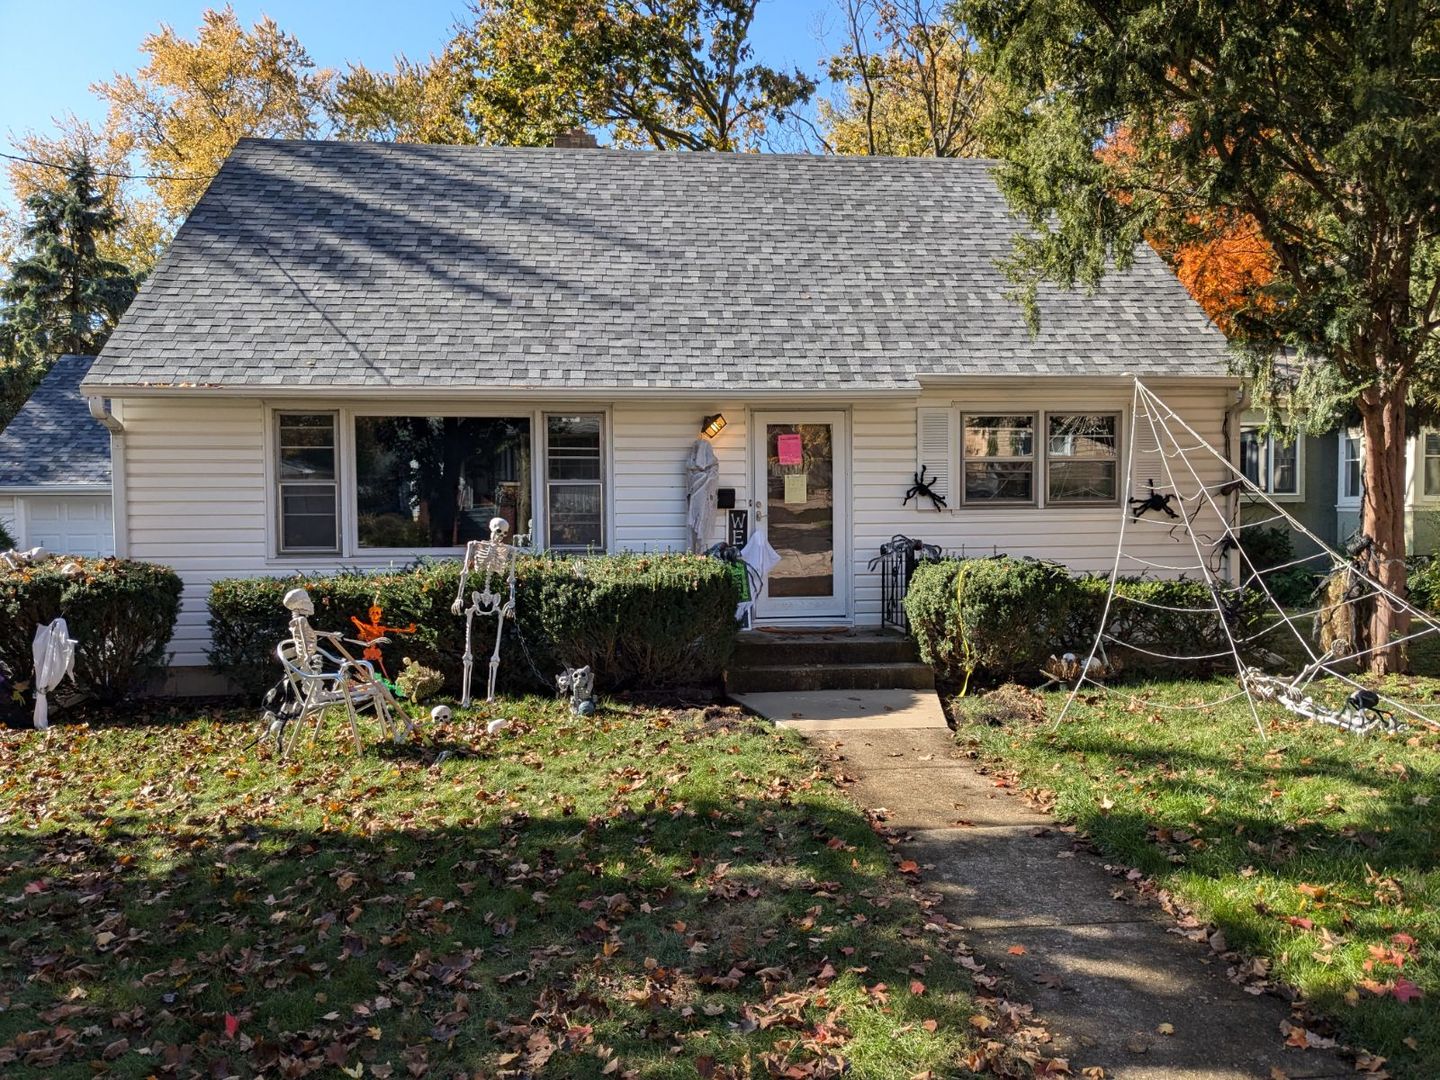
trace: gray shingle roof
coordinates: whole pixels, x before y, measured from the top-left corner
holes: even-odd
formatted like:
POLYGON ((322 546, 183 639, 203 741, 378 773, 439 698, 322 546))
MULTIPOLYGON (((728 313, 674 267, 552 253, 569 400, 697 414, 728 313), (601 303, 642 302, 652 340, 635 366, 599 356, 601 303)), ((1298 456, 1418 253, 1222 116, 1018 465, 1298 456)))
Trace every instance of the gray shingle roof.
POLYGON ((0 435, 0 488, 48 486, 109 485, 111 481, 110 441, 108 431, 91 416, 78 386, 96 358, 88 356, 68 355, 59 357, 43 381, 0 435))
POLYGON ((910 387, 921 374, 1224 374, 1225 343, 1160 260, 1146 249, 1127 273, 1110 275, 1096 293, 1045 291, 1041 332, 1032 339, 995 263, 1008 253, 1015 226, 984 162, 245 140, 228 159, 107 345, 89 380, 94 385, 622 388, 721 388, 743 391, 910 387))

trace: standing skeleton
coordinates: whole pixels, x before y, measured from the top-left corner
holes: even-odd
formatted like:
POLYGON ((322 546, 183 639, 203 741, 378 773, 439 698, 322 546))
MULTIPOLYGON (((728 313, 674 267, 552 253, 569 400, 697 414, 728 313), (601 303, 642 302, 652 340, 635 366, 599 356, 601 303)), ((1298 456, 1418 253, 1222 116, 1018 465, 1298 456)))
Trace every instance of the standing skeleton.
POLYGON ((517 535, 515 545, 504 542, 510 526, 504 518, 496 517, 490 520, 490 538, 484 541, 470 541, 467 545, 456 599, 451 608, 453 614, 465 614, 466 622, 463 661, 462 708, 471 705, 471 682, 473 665, 472 626, 475 615, 496 616, 497 624, 494 647, 489 663, 486 701, 494 701, 504 623, 507 618, 513 618, 516 608, 516 562, 519 552, 518 544, 527 538, 517 535), (472 592, 470 605, 465 607, 465 593, 470 574, 478 574, 484 570, 484 589, 472 592), (502 596, 498 590, 503 580, 508 594, 502 596))

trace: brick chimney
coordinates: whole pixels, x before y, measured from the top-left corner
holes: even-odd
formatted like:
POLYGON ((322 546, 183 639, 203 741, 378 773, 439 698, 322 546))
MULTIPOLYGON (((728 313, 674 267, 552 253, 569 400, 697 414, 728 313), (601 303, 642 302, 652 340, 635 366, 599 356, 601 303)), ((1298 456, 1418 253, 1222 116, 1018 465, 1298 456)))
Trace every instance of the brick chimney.
POLYGON ((552 145, 556 148, 598 148, 598 142, 593 134, 581 127, 576 127, 558 134, 554 137, 552 145))

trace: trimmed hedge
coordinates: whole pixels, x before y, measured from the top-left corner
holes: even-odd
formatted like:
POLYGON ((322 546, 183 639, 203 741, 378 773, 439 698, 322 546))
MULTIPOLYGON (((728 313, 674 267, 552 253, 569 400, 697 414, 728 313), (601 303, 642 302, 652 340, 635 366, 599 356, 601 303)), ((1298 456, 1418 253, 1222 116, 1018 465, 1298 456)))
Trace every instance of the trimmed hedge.
MULTIPOLYGON (((564 666, 592 666, 598 687, 608 690, 656 691, 718 684, 733 647, 737 598, 734 581, 723 563, 700 556, 619 554, 581 557, 526 556, 517 564, 517 613, 503 636, 500 687, 506 691, 553 690, 553 678, 564 666)), ((392 643, 384 648, 385 666, 393 677, 406 657, 443 673, 448 691, 459 692, 465 619, 450 612, 458 587, 458 561, 423 561, 404 571, 221 580, 213 584, 209 599, 212 666, 248 693, 258 693, 279 677, 273 649, 286 632, 288 614, 281 602, 287 590, 304 586, 316 605, 315 627, 355 635, 354 616, 365 622, 372 602, 382 607, 385 626, 417 625, 414 634, 390 634, 392 643)), ((474 624, 475 682, 482 696, 495 627, 494 618, 477 617, 474 624)))
POLYGON ((128 560, 52 556, 33 566, 0 569, 0 662, 14 681, 33 680, 33 642, 37 626, 63 616, 76 646, 75 676, 79 685, 107 705, 126 698, 162 669, 179 610, 182 584, 178 575, 168 567, 128 560), (62 569, 73 564, 78 569, 67 575, 62 569))
MULTIPOLYGON (((905 599, 906 612, 921 655, 942 680, 960 683, 973 673, 988 681, 1035 681, 1040 666, 1053 654, 1088 654, 1105 605, 1109 579, 1092 576, 1073 576, 1061 565, 1033 560, 1006 558, 947 560, 918 565, 905 599)), ((1223 624, 1214 613, 1210 589, 1201 581, 1124 578, 1117 585, 1118 598, 1111 608, 1106 633, 1146 650, 1177 656, 1229 650, 1223 624), (1170 609, 1203 609, 1203 613, 1170 609)), ((1160 659, 1106 642, 1107 653, 1129 669, 1192 668, 1196 665, 1160 659)), ((1236 611, 1232 633, 1248 634, 1263 605, 1260 596, 1247 596, 1236 611)))

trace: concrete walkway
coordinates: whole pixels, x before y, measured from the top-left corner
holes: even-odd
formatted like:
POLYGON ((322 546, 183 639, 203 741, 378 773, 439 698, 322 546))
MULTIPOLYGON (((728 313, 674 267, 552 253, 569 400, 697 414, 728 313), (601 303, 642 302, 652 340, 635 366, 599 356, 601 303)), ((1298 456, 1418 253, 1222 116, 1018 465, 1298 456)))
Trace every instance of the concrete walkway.
POLYGON ((1326 1050, 1287 1048, 1281 1028, 1291 1011, 1275 997, 1250 995, 1226 978, 1227 962, 1207 947, 1179 937, 1163 913, 1144 904, 1094 857, 1076 849, 1067 833, 1020 798, 1003 791, 964 758, 947 729, 886 730, 859 726, 842 732, 832 727, 807 736, 856 780, 850 794, 866 808, 883 809, 885 824, 908 835, 900 850, 923 867, 922 881, 940 894, 946 915, 967 928, 967 940, 992 973, 1007 972, 1014 989, 1006 995, 1029 1000, 1054 1038, 1053 1053, 1067 1059, 1074 1074, 1097 1065, 1113 1080, 1294 1080, 1354 1076, 1354 1069, 1326 1050))
POLYGON ((949 729, 936 691, 911 689, 859 690, 852 689, 731 694, 733 701, 781 726, 805 732, 846 731, 859 727, 871 730, 890 729, 949 729))

